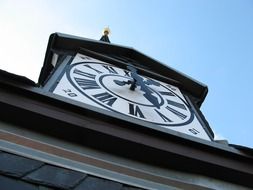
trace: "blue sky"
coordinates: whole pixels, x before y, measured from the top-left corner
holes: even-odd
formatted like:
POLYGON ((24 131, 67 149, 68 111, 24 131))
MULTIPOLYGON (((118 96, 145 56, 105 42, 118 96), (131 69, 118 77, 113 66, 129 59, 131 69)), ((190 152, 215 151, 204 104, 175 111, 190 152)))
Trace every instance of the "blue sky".
POLYGON ((20 1, 16 0, 0 0, 0 54, 1 58, 0 69, 26 76, 32 80, 37 81, 43 61, 49 35, 54 32, 60 32, 99 40, 103 28, 108 25, 112 32, 110 39, 112 43, 132 47, 170 66, 207 85, 209 89, 208 95, 201 109, 215 132, 218 138, 226 138, 230 143, 253 147, 253 110, 253 84, 253 73, 253 0, 247 0, 127 0, 83 0, 77 1, 57 0, 53 1, 47 0, 26 0, 20 1))

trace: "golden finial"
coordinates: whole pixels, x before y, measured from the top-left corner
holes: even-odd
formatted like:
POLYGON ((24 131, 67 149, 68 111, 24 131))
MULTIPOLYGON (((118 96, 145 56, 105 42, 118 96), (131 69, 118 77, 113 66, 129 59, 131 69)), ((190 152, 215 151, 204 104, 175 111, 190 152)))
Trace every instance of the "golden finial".
POLYGON ((109 27, 105 27, 103 30, 102 37, 100 38, 100 42, 101 41, 105 42, 110 43, 110 41, 108 35, 111 33, 109 27))
POLYGON ((109 28, 110 27, 106 27, 103 29, 103 33, 101 34, 108 36, 111 32, 109 28))

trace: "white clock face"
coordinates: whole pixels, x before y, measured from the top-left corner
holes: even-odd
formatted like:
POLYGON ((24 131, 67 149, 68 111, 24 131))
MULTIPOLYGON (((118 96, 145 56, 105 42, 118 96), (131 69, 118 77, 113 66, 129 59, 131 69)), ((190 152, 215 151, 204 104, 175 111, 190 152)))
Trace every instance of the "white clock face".
POLYGON ((171 126, 179 126, 184 125, 192 121, 193 116, 187 104, 180 96, 177 92, 173 91, 171 87, 157 81, 149 79, 143 76, 139 76, 148 90, 148 96, 146 91, 142 89, 143 86, 136 84, 136 88, 134 90, 130 90, 131 84, 126 84, 134 80, 131 76, 131 72, 114 66, 103 63, 89 62, 79 62, 70 66, 67 70, 66 75, 71 84, 81 93, 96 103, 110 110, 153 123, 155 124, 171 126), (152 102, 151 97, 157 101, 157 105, 152 102))
POLYGON ((210 139, 208 137, 197 120, 191 108, 178 88, 174 86, 143 76, 139 75, 137 71, 133 68, 128 68, 131 70, 122 69, 112 65, 86 56, 81 56, 79 53, 75 58, 70 65, 67 66, 65 73, 57 86, 54 90, 54 93, 70 98, 74 100, 88 104, 125 115, 154 124, 160 127, 172 128, 182 132, 200 137, 204 135, 204 139, 210 139))

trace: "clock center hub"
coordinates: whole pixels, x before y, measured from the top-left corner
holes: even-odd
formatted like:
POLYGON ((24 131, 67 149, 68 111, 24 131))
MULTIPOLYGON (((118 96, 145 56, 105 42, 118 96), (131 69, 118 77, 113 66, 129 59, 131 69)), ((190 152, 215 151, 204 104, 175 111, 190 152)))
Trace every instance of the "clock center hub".
MULTIPOLYGON (((112 74, 104 74, 106 75, 102 75, 99 79, 99 83, 109 92, 115 95, 116 96, 133 103, 141 105, 155 107, 155 105, 146 98, 145 97, 145 92, 142 91, 140 86, 136 86, 135 90, 130 90, 131 83, 127 83, 123 85, 120 85, 114 81, 131 81, 132 79, 128 77, 112 74)), ((152 92, 152 96, 157 99, 157 101, 159 105, 160 106, 164 104, 164 100, 161 96, 160 94, 148 87, 152 92)))

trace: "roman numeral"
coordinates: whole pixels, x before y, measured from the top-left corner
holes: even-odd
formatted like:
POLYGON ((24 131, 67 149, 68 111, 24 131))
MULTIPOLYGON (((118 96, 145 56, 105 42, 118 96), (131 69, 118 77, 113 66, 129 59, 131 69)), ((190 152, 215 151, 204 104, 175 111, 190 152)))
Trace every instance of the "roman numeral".
POLYGON ((96 75, 84 72, 80 70, 75 68, 73 72, 75 74, 89 78, 94 79, 95 79, 96 75))
POLYGON ((176 115, 183 120, 187 117, 187 116, 180 112, 168 106, 166 106, 166 110, 167 109, 172 112, 172 113, 176 115))
POLYGON ((102 66, 107 69, 110 73, 118 74, 113 67, 105 65, 102 66))
MULTIPOLYGON (((167 103, 173 106, 177 107, 181 109, 187 110, 185 105, 181 103, 180 103, 170 100, 167 99, 167 103)), ((161 95, 174 96, 175 96, 175 94, 169 91, 161 91, 159 92, 161 95)))
POLYGON ((107 105, 112 106, 113 104, 117 99, 117 97, 115 97, 110 94, 106 92, 102 93, 101 93, 93 95, 93 97, 94 97, 100 101, 107 104, 107 105))
POLYGON ((74 77, 75 80, 80 87, 85 90, 94 89, 100 89, 100 87, 96 82, 95 80, 91 80, 87 79, 79 78, 74 77))
POLYGON ((193 128, 189 129, 188 130, 195 135, 199 134, 200 133, 197 129, 193 128))
POLYGON ((93 59, 87 56, 81 56, 79 57, 86 60, 90 60, 93 59))
POLYGON ((130 72, 126 70, 124 70, 125 74, 125 76, 130 77, 130 72))
POLYGON ((89 65, 84 65, 85 67, 89 67, 88 68, 93 70, 99 74, 102 73, 102 72, 94 68, 89 65))
POLYGON ((180 103, 170 100, 167 99, 167 103, 173 106, 177 107, 181 109, 187 110, 185 105, 181 103, 180 103))
POLYGON ((137 117, 144 118, 145 118, 139 107, 139 106, 129 103, 129 114, 130 114, 137 117))
POLYGON ((172 122, 172 120, 171 120, 167 117, 155 109, 156 113, 162 118, 164 122, 172 122))
POLYGON ((175 94, 169 91, 160 91, 158 92, 162 95, 172 96, 175 96, 175 94))

